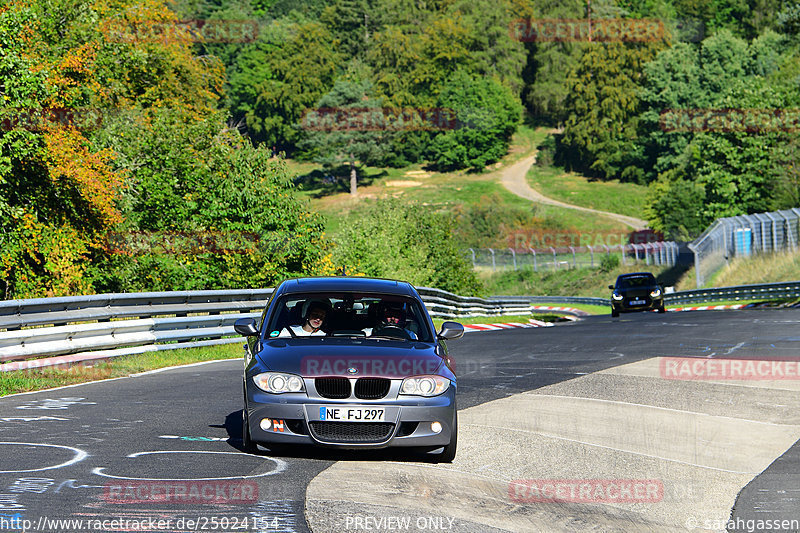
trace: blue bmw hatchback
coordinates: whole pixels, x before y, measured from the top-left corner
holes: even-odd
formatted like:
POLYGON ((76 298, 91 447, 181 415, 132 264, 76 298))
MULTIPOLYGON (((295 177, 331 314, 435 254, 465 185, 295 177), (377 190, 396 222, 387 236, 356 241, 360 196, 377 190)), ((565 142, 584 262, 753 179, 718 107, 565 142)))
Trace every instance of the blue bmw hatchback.
POLYGON ((399 281, 363 278, 331 277, 291 279, 284 282, 274 291, 260 319, 239 319, 234 330, 247 337, 244 377, 243 441, 246 451, 255 452, 259 444, 271 449, 301 444, 346 448, 412 447, 430 452, 442 447, 442 452, 433 456, 438 461, 451 462, 455 456, 457 443, 456 379, 445 341, 461 337, 465 329, 457 322, 445 322, 438 334, 418 293, 411 284, 399 281))

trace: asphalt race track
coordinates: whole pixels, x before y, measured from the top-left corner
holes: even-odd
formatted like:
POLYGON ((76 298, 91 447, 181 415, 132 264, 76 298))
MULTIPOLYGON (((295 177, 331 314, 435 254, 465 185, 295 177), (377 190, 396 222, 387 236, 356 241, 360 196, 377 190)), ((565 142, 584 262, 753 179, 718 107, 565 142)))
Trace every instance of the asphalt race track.
POLYGON ((631 314, 619 318, 593 317, 555 327, 470 333, 448 345, 458 364, 459 451, 453 464, 436 464, 419 455, 391 451, 333 453, 309 447, 281 455, 247 455, 238 450, 241 425, 241 361, 222 361, 0 399, 0 531, 109 531, 262 531, 266 532, 415 531, 726 531, 766 531, 797 531, 800 514, 800 377, 774 374, 772 379, 667 378, 665 357, 796 362, 800 340, 800 314, 796 310, 761 310, 631 314), (613 487, 629 490, 622 499, 610 491, 613 487), (589 486, 591 491, 570 492, 569 486, 589 486))

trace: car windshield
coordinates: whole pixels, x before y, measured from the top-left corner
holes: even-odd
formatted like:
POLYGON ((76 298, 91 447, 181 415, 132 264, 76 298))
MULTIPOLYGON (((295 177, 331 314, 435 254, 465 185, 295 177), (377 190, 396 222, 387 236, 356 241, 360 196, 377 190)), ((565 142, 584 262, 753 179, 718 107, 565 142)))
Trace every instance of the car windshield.
POLYGON ((648 276, 637 276, 631 277, 620 278, 617 283, 617 287, 622 289, 631 288, 642 288, 649 287, 655 285, 655 278, 648 276))
POLYGON ((271 338, 302 337, 343 337, 403 340, 418 340, 432 343, 432 334, 427 324, 426 314, 417 300, 403 296, 368 293, 312 293, 286 295, 279 300, 270 315, 266 335, 271 338))

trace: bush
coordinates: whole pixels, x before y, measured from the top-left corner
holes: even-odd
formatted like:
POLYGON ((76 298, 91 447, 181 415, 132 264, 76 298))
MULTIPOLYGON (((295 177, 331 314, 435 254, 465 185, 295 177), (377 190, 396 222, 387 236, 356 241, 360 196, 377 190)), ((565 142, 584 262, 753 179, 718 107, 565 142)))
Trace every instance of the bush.
POLYGON ((620 257, 615 254, 607 254, 602 257, 600 264, 600 270, 603 272, 610 272, 616 269, 620 266, 620 257))
POLYGON ((555 137, 552 135, 548 135, 539 147, 536 161, 536 165, 544 167, 553 165, 555 161, 555 156, 557 147, 555 137))
POLYGON ((426 208, 415 204, 406 205, 392 198, 377 201, 352 214, 334 239, 336 245, 333 252, 335 265, 347 265, 347 271, 368 276, 404 280, 418 286, 427 286, 445 290, 461 295, 480 295, 484 289, 464 256, 459 250, 452 235, 451 219, 426 208))

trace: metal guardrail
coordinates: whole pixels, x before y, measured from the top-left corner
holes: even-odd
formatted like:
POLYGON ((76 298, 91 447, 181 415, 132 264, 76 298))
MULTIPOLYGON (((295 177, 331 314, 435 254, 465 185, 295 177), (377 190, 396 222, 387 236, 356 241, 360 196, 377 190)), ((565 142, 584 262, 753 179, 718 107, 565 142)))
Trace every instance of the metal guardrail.
POLYGON ((681 291, 665 295, 665 303, 669 304, 698 303, 720 301, 759 300, 767 300, 787 298, 800 298, 800 281, 793 282, 784 282, 715 288, 681 291))
MULTIPOLYGON (((273 289, 252 290, 194 291, 110 294, 24 300, 0 301, 0 371, 44 367, 146 352, 241 342, 242 338, 234 332, 233 325, 238 318, 259 317, 273 289)), ((431 315, 438 318, 451 318, 530 313, 530 305, 526 299, 508 298, 501 301, 456 295, 442 290, 422 287, 418 289, 431 315)))
POLYGON ((582 304, 590 305, 609 306, 611 300, 597 297, 577 297, 555 296, 536 296, 514 297, 510 297, 494 296, 493 299, 501 300, 505 298, 510 298, 521 299, 532 304, 549 303, 582 304))
MULTIPOLYGON (((233 323, 239 318, 260 316, 273 289, 204 291, 117 294, 24 300, 0 301, 0 371, 44 367, 146 352, 241 342, 241 338, 234 332, 233 323)), ((609 300, 603 298, 550 296, 499 296, 488 298, 464 297, 438 289, 419 287, 418 291, 431 315, 436 318, 449 318, 527 314, 541 303, 609 305, 609 300)), ((685 291, 666 295, 665 303, 676 304, 730 300, 765 299, 800 297, 800 281, 787 283, 777 283, 685 291)))

